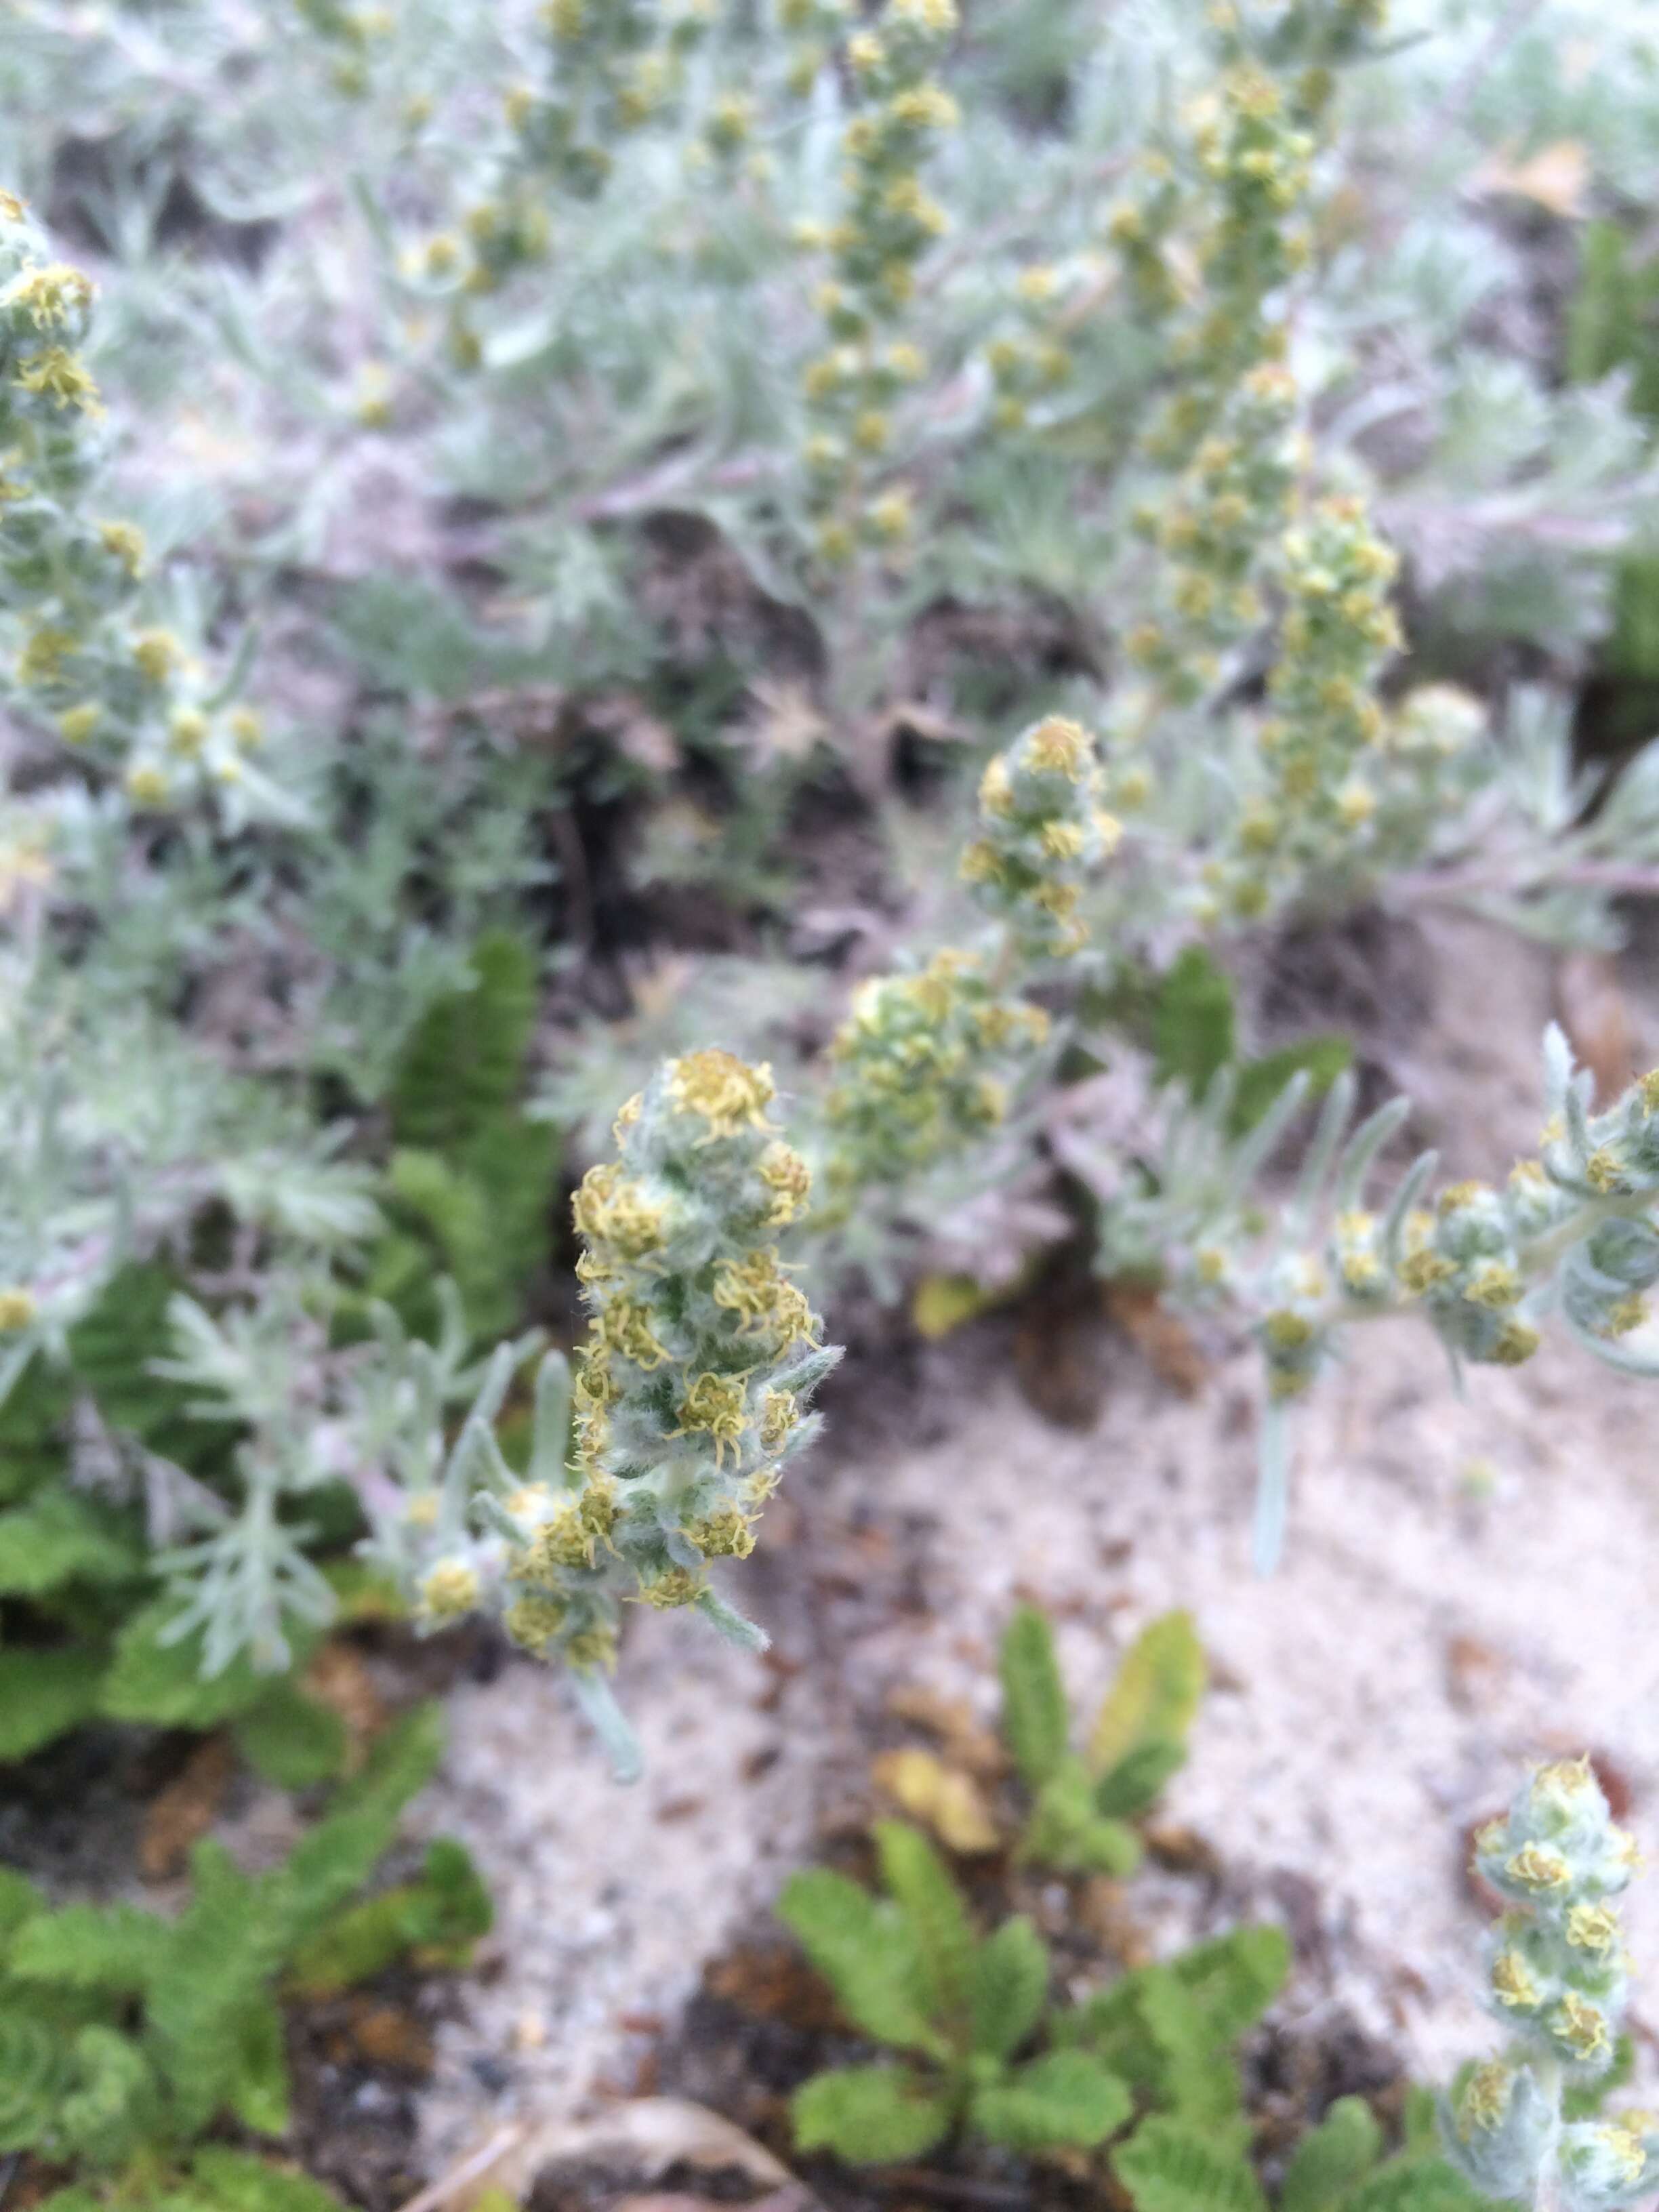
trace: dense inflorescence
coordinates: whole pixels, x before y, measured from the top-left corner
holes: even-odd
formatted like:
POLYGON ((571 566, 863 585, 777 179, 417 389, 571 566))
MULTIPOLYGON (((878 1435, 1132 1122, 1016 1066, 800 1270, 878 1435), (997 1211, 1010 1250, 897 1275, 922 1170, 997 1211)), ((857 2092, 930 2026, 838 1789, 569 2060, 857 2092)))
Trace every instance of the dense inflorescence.
POLYGON ((572 1668, 601 1723, 615 1728, 600 1679, 614 1665, 622 1603, 697 1609, 726 1635, 753 1646, 764 1640, 721 1600, 708 1577, 709 1562, 749 1556, 759 1516, 785 1468, 817 1431, 811 1397, 840 1356, 780 1252, 779 1237, 803 1215, 811 1189, 809 1169, 766 1117, 775 1094, 769 1070, 709 1048, 668 1062, 617 1117, 617 1157, 589 1170, 573 1200, 582 1252, 577 1268, 591 1327, 577 1360, 568 1456, 550 1402, 532 1480, 514 1483, 493 1463, 476 1496, 463 1483, 447 1520, 439 1504, 420 1515, 429 1534, 402 1562, 429 1624, 453 1620, 493 1601, 516 1644, 572 1668))
POLYGON ((873 978, 859 988, 850 1013, 830 1047, 831 1074, 823 1108, 830 1144, 827 1176, 832 1203, 867 1185, 902 1183, 999 1128, 1006 1117, 1013 1085, 1048 1038, 1049 1024, 1045 1012, 999 989, 984 957, 970 951, 946 948, 919 972, 873 978))
POLYGON ((1508 1903, 1489 1944, 1488 2003, 1516 2043, 1511 2054, 1475 2067, 1446 2118, 1447 2150, 1476 2186, 1495 2197, 1574 2212, 1608 2212, 1650 2196, 1659 2181, 1659 2122, 1644 2112, 1574 2121, 1563 2116, 1563 2084, 1591 2082, 1611 2068, 1627 2004, 1626 1962, 1616 1899, 1641 1863, 1633 1839, 1613 1825, 1601 1787, 1586 1759, 1542 1766, 1517 1795, 1506 1817, 1491 1823, 1476 1838, 1475 1869, 1508 1903))
POLYGON ((926 191, 921 176, 932 143, 957 120, 956 104, 933 72, 957 23, 954 0, 890 0, 872 27, 854 33, 845 50, 857 98, 843 137, 843 206, 833 226, 805 225, 799 242, 827 251, 830 272, 814 295, 829 347, 805 368, 804 390, 812 428, 804 454, 818 557, 831 568, 847 565, 861 546, 891 547, 908 536, 912 520, 909 495, 901 483, 875 488, 890 465, 895 402, 926 374, 926 361, 904 330, 920 259, 946 228, 945 210, 926 191))
POLYGON ((87 750, 123 770, 130 799, 140 807, 165 805, 204 786, 242 783, 263 733, 258 714, 228 699, 194 649, 149 617, 144 533, 131 522, 97 514, 101 401, 82 350, 88 336, 94 286, 79 268, 52 259, 21 200, 0 188, 0 635, 8 649, 0 672, 0 696, 71 747, 87 750))
POLYGON ((1079 912, 1085 887, 1121 842, 1122 826, 1104 807, 1105 781, 1094 738, 1075 721, 1053 715, 1032 726, 991 762, 981 780, 979 793, 979 836, 964 851, 960 872, 979 904, 1003 927, 1011 954, 1024 963, 1066 958, 1085 949, 1089 933, 1079 912))

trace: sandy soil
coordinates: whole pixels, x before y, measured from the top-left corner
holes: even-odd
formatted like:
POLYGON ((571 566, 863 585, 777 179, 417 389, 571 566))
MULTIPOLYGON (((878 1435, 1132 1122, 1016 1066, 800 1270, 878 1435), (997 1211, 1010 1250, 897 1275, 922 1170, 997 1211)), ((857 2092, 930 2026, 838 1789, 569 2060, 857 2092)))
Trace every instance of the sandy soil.
MULTIPOLYGON (((994 1320, 928 1355, 926 1419, 890 1451, 825 1444, 769 1524, 744 1594, 778 1639, 769 1664, 740 1659, 669 1618, 641 1619, 627 1647, 619 1686, 640 1723, 651 1765, 641 1788, 616 1790, 580 1736, 556 1681, 525 1665, 454 1694, 447 1773, 422 1804, 424 1825, 465 1836, 497 1897, 499 1970, 448 2033, 425 2118, 428 2153, 439 2166, 509 2117, 560 2118, 630 2083, 655 2021, 671 2021, 709 1957, 763 1922, 780 1880, 820 1832, 868 1807, 868 1755, 891 1686, 919 1680, 994 1712, 994 1640, 1014 1597, 1032 1595, 1057 1613, 1066 1673, 1084 1705, 1097 1695, 1133 1630, 1171 1604, 1194 1608, 1216 1680, 1167 1813, 1205 1836, 1229 1868, 1221 1895, 1152 1874, 1130 1896, 1172 1945, 1198 1917, 1266 1911, 1291 1920, 1303 1959, 1292 2002, 1310 2024, 1342 2006, 1431 2078, 1491 2037, 1471 1995, 1479 1919, 1462 1882, 1464 1827, 1501 1803, 1528 1758, 1590 1746, 1612 1761, 1633 1790, 1632 1823, 1659 1855, 1659 1659, 1649 1588, 1659 1569, 1659 1489, 1650 1475, 1652 1395, 1561 1344, 1516 1374, 1480 1373, 1456 1402, 1437 1345, 1407 1324, 1380 1326, 1369 1357, 1325 1384, 1302 1425, 1288 1559, 1276 1579, 1256 1581, 1248 1564, 1256 1378, 1249 1354, 1222 1352, 1203 1395, 1185 1402, 1160 1385, 1125 1339, 1102 1337, 1109 1390, 1092 1434, 1053 1428, 1020 1397, 994 1320)), ((1395 1072, 1411 1083, 1453 1172, 1500 1172, 1536 1135, 1536 1037, 1551 1009, 1552 967, 1541 954, 1463 922, 1434 933, 1435 1009, 1395 1072)), ((1638 1893, 1631 1916, 1638 1970, 1659 1990, 1659 1896, 1638 1893)))

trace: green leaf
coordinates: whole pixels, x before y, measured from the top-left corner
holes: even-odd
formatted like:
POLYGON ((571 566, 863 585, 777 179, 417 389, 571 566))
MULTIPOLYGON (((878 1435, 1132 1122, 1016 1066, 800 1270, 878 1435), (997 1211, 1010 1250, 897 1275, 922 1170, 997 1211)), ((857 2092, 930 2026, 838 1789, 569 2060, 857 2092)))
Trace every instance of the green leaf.
POLYGON ((285 2133, 290 2122, 289 2088, 283 2015, 276 2002, 262 1998, 251 2004, 237 2026, 238 2065, 228 2092, 227 2102, 236 2118, 253 2132, 276 2136, 285 2133))
POLYGON ((68 1489, 45 1489, 25 1504, 0 1513, 0 1595, 37 1596, 75 1580, 115 1583, 134 1579, 144 1571, 144 1556, 121 1519, 68 1489))
POLYGON ((0 1404, 0 1503, 11 1504, 44 1484, 60 1481, 64 1461, 64 1429, 74 1407, 76 1391, 71 1376, 36 1353, 0 1404))
POLYGON ((1343 2212, 1491 2212, 1490 2203, 1441 2159, 1407 2154, 1391 2161, 1344 2202, 1343 2212))
POLYGON ((1370 2172, 1382 2149, 1382 2130, 1368 2105, 1357 2095, 1336 2100, 1320 2124, 1302 2139, 1287 2166, 1280 2194, 1279 2212, 1340 2212, 1349 2191, 1370 2172))
MULTIPOLYGON (((207 1729, 247 1712, 271 1693, 271 1677, 258 1673, 244 1652, 217 1674, 204 1680, 201 1636, 195 1631, 174 1642, 163 1640, 180 1612, 178 1598, 163 1594, 134 1614, 122 1628, 101 1694, 99 1710, 113 1719, 207 1729)), ((318 1632, 307 1625, 290 1622, 284 1625, 296 1668, 303 1667, 315 1646, 318 1632)))
POLYGON ((373 1977, 407 1953, 416 1952, 423 1964, 463 1965, 475 1940, 489 1931, 493 1917, 489 1897, 465 1848, 451 1838, 436 1838, 428 1848, 422 1879, 394 1887, 337 1914, 295 1954, 289 1984, 310 1995, 329 1995, 373 1977))
POLYGON ((858 1885, 831 1869, 809 1869, 794 1875, 786 1886, 775 1910, 799 1941, 809 1959, 831 1984, 845 2014, 854 2025, 875 2039, 896 2048, 935 2052, 942 2045, 924 2009, 924 1973, 916 1942, 908 1923, 894 1905, 878 1903, 858 1885))
POLYGON ((1081 1759, 1069 1757, 1039 1792, 1020 1845, 1021 1857, 1066 1872, 1107 1874, 1120 1878, 1132 1873, 1139 1863, 1141 1846, 1133 1831, 1118 1820, 1098 1814, 1090 1777, 1081 1759))
POLYGON ((205 2212, 342 2212, 340 2200, 321 2185, 299 2172, 273 2166, 256 2155, 216 2145, 198 2150, 192 2161, 191 2179, 206 2198, 205 2212))
POLYGON ((1158 2079, 1158 2100, 1186 2121, 1213 2130, 1237 2113, 1243 2099, 1237 2069, 1203 2004, 1182 1979, 1181 1959, 1143 1971, 1139 2001, 1140 2016, 1162 2061, 1158 2079))
POLYGON ((179 2125, 191 2133, 199 2132, 225 2106, 241 2075, 241 2025, 260 1998, 284 1954, 284 1931, 267 1905, 265 1890, 239 1870, 221 1845, 210 1841, 198 1845, 191 1856, 192 1896, 174 1927, 167 1954, 151 1984, 147 2014, 158 2063, 171 2085, 179 2125))
POLYGON ((1139 2212, 1267 2212, 1266 2200, 1247 2160, 1221 2149, 1197 2130, 1174 2120, 1156 2117, 1146 2120, 1127 2142, 1113 2154, 1113 2171, 1139 2212))
POLYGON ((1237 1045, 1232 981, 1202 948, 1195 945, 1184 949, 1162 979, 1152 1017, 1152 1046, 1157 1079, 1161 1083, 1180 1080, 1194 1100, 1200 1098, 1218 1071, 1233 1059, 1237 1045))
POLYGON ((381 1739, 363 1773, 338 1791, 325 1816, 304 1835, 284 1865, 252 1882, 215 1844, 203 1844, 193 1855, 194 1892, 149 1990, 149 2015, 158 2059, 172 2085, 179 2124, 198 2131, 236 2096, 244 2083, 247 2058, 241 2039, 281 1966, 366 1880, 392 1837, 403 1807, 429 1776, 441 1749, 441 1724, 435 1708, 428 1705, 404 1717, 381 1739))
POLYGON ((0 1972, 6 1971, 9 1942, 25 1923, 47 1909, 45 1899, 35 1887, 15 1870, 0 1865, 0 1972))
POLYGON ((936 2018, 959 2019, 967 2009, 969 1971, 975 1941, 960 1893, 941 1859, 919 1830, 900 1821, 879 1821, 873 1829, 884 1882, 912 1929, 921 1963, 929 2011, 936 2018))
POLYGON ((273 1911, 283 1929, 286 1956, 313 1934, 363 1885, 394 1838, 404 1809, 434 1772, 443 1746, 443 1721, 438 1705, 430 1702, 404 1715, 376 1743, 364 1771, 337 1792, 325 1818, 302 1836, 285 1865, 267 1879, 273 1911))
POLYGON ((870 2066, 827 2071, 813 2077, 796 2090, 790 2104, 797 2147, 801 2152, 827 2148, 850 2163, 880 2163, 916 2159, 935 2147, 949 2131, 952 2118, 950 2106, 904 2069, 870 2066))
POLYGON ((348 1748, 347 1731, 338 1713, 302 1693, 289 1681, 283 1680, 236 1723, 235 1738, 240 1753, 264 1779, 283 1789, 300 1790, 339 1775, 348 1748))
POLYGON ((0 1763, 25 1759, 97 1712, 108 1656, 94 1644, 73 1644, 62 1649, 43 1651, 23 1650, 0 1651, 0 1763))
POLYGON ((7 1967, 13 1978, 120 1995, 143 1995, 162 1965, 172 1936, 168 1923, 157 1916, 120 1903, 106 1905, 77 1905, 32 1916, 15 1934, 7 1967))
POLYGON ((1054 1772, 1066 1753, 1069 1718, 1049 1622, 1037 1608, 1024 1605, 1017 1609, 1004 1632, 1000 1651, 1000 1670, 1003 1698, 1003 1732, 1027 1790, 1036 1794, 1054 1772))
POLYGON ((968 1972, 968 2000, 974 2051, 1006 2059, 1036 2031, 1048 1996, 1049 1963, 1048 1950, 1031 1923, 1022 1916, 1009 1919, 975 1950, 968 1972))
POLYGON ((1282 1991, 1291 1969, 1291 1950, 1285 1931, 1270 1923, 1242 1926, 1224 1936, 1191 1948, 1171 1962, 1174 1972, 1200 2008, 1213 2042, 1229 2045, 1253 2027, 1282 1991))
POLYGON ((123 1267, 107 1283, 93 1306, 70 1333, 69 1350, 75 1381, 93 1397, 109 1427, 136 1438, 146 1448, 199 1475, 221 1463, 241 1426, 235 1419, 204 1418, 195 1408, 200 1394, 192 1388, 153 1373, 150 1364, 175 1349, 169 1304, 182 1284, 171 1268, 158 1261, 123 1267))
POLYGON ((1617 368, 1634 371, 1629 397, 1633 411, 1650 421, 1659 421, 1659 343, 1654 336, 1653 310, 1659 299, 1659 261, 1650 252, 1643 260, 1632 254, 1631 240, 1619 223, 1605 220, 1586 222, 1580 230, 1578 283, 1566 317, 1566 374, 1572 382, 1598 381, 1617 368))
POLYGON ((517 1104, 537 1009, 537 965, 534 953, 521 939, 504 931, 482 936, 471 954, 475 988, 441 997, 431 1006, 406 1042, 391 1085, 388 1102, 398 1143, 452 1156, 490 1120, 517 1104))
POLYGON ((1175 1610, 1150 1623, 1130 1647, 1097 1717, 1089 1744, 1089 1760, 1097 1774, 1109 1774, 1132 1753, 1152 1742, 1183 1745, 1203 1694, 1208 1669, 1190 1613, 1175 1610))
POLYGON ((1080 2050, 1050 2051, 1018 2069, 1006 2084, 980 2091, 970 2110, 974 2125, 993 2141, 1013 2148, 1035 2152, 1060 2146, 1093 2149, 1118 2130, 1130 2118, 1133 2102, 1127 2087, 1092 2056, 1080 2050))
POLYGON ((1231 1116, 1231 1133, 1243 1137, 1257 1125, 1297 1074, 1305 1073, 1310 1079, 1306 1097, 1309 1103, 1319 1101, 1352 1060, 1352 1047, 1346 1038, 1331 1034, 1304 1038, 1279 1051, 1240 1065, 1231 1116))
POLYGON ((59 2101, 53 2134, 72 2154, 95 2165, 114 2165, 124 2161, 158 2123, 160 2101, 155 2075, 142 2050, 131 2038, 107 2026, 91 2024, 80 2029, 71 2045, 72 2083, 59 2101))
POLYGON ((61 2033, 13 2000, 0 2010, 0 2154, 39 2148, 48 2140, 62 2096, 67 2092, 73 2075, 70 2047, 61 2033))
POLYGON ((1154 1802, 1167 1782, 1186 1762, 1185 1745, 1168 1740, 1150 1741, 1135 1747, 1096 1783, 1093 1793, 1095 1809, 1103 1816, 1126 1820, 1145 1811, 1154 1802))

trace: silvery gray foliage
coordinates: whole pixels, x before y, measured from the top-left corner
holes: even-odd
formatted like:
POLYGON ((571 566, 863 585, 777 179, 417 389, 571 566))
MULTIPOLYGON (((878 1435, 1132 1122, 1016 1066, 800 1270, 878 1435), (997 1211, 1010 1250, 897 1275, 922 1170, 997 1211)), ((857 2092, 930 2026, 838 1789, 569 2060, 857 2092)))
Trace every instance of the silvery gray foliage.
POLYGON ((1488 1942, 1487 2002, 1514 2041, 1505 2056, 1479 2065, 1443 2115, 1443 2140, 1453 2163, 1485 2194, 1547 2212, 1606 2212, 1639 2203, 1659 2186, 1659 2122, 1640 2110, 1590 2120, 1565 2118, 1562 2093, 1570 2085, 1592 2083, 1612 2065, 1627 2007, 1626 1969, 1616 1899, 1641 1865, 1633 1839, 1612 1823, 1604 1794, 1586 1759, 1540 1766, 1517 1794, 1507 1815, 1484 1828, 1476 1838, 1475 1868, 1507 1903, 1488 1942))
POLYGON ((36 968, 14 962, 0 965, 0 1085, 9 1103, 9 1141, 0 1164, 0 1286, 11 1301, 4 1365, 6 1388, 36 1348, 61 1355, 66 1332, 89 1308, 118 1267, 179 1238, 203 1204, 217 1198, 248 1226, 319 1252, 358 1243, 378 1224, 368 1175, 332 1155, 338 1145, 274 1091, 228 1073, 213 1054, 142 1006, 123 1005, 47 961, 36 968))
POLYGON ((485 1456, 479 1436, 499 1412, 511 1380, 539 1348, 535 1334, 499 1346, 486 1363, 471 1357, 469 1332, 453 1284, 439 1284, 441 1328, 432 1344, 410 1337, 387 1307, 374 1309, 374 1334, 362 1344, 331 1348, 326 1316, 334 1302, 326 1270, 301 1262, 262 1272, 249 1302, 209 1309, 181 1292, 170 1304, 173 1350, 153 1365, 157 1376, 198 1393, 190 1408, 203 1419, 238 1423, 246 1433, 235 1455, 239 1487, 234 1504, 180 1477, 174 1488, 190 1534, 158 1553, 156 1563, 179 1603, 167 1639, 202 1631, 204 1671, 216 1674, 245 1650, 258 1668, 274 1671, 289 1664, 288 1621, 325 1626, 337 1610, 333 1589, 311 1560, 316 1536, 306 1520, 306 1498, 341 1481, 357 1491, 371 1524, 368 1554, 414 1594, 421 1579, 408 1540, 413 1530, 449 1526, 433 1501, 466 1496, 485 1456), (453 1449, 445 1434, 454 1408, 471 1403, 471 1411, 453 1449))
POLYGON ((1172 1090, 1163 1101, 1163 1139, 1148 1174, 1129 1182, 1073 1137, 1067 1158, 1103 1194, 1098 1264, 1105 1273, 1162 1273, 1177 1299, 1196 1311, 1224 1312, 1249 1328, 1262 1352, 1267 1388, 1255 1539, 1257 1566, 1270 1572, 1283 1547, 1294 1409, 1329 1362, 1349 1351, 1356 1327, 1382 1318, 1419 1316, 1439 1339, 1458 1388, 1467 1364, 1518 1365, 1532 1357, 1553 1315, 1587 1351, 1629 1375, 1659 1376, 1659 1357, 1645 1297, 1659 1276, 1659 1071, 1638 1079, 1607 1113, 1592 1113, 1592 1077, 1574 1066, 1565 1037, 1552 1025, 1544 1043, 1547 1113, 1537 1157, 1519 1162, 1501 1188, 1467 1180, 1436 1187, 1437 1154, 1422 1152, 1380 1200, 1368 1197, 1382 1155, 1408 1120, 1409 1102, 1396 1099, 1354 1127, 1355 1079, 1344 1071, 1322 1104, 1289 1196, 1268 1204, 1261 1181, 1305 1103, 1308 1077, 1297 1075, 1248 1133, 1234 1132, 1235 1073, 1224 1068, 1196 1105, 1172 1090))

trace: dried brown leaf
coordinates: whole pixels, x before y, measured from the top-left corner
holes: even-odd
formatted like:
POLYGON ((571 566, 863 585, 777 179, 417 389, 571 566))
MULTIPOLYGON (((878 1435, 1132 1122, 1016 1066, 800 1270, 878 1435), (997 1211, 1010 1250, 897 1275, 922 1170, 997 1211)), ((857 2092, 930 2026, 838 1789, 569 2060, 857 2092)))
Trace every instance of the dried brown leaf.
POLYGON ((1208 1362, 1186 1324, 1165 1305, 1157 1291, 1121 1280, 1106 1285, 1105 1307, 1111 1320, 1130 1338, 1160 1381, 1184 1398, 1200 1395, 1211 1372, 1208 1362))

